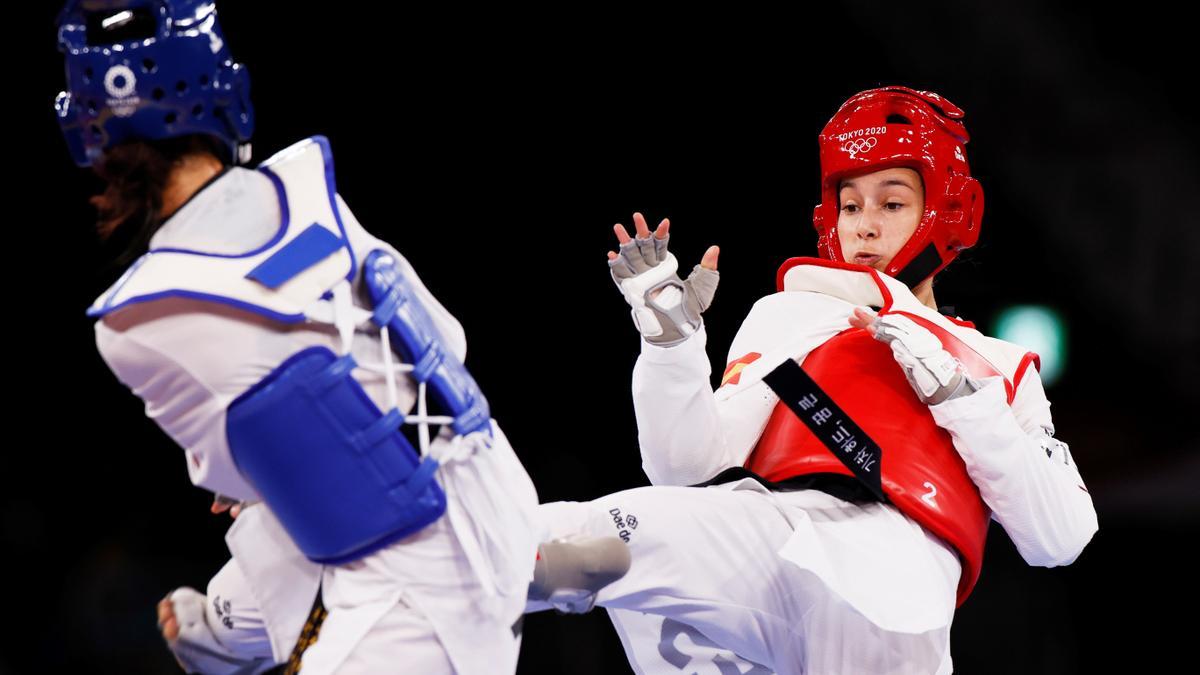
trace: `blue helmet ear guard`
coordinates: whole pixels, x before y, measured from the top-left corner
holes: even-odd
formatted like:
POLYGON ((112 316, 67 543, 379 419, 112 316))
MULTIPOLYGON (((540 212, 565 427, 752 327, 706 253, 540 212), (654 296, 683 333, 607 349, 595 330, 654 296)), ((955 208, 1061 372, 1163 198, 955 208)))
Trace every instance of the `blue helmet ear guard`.
POLYGON ((215 4, 210 0, 68 0, 57 20, 59 49, 65 54, 67 87, 56 99, 55 109, 70 152, 78 166, 90 166, 101 158, 106 149, 130 140, 154 140, 200 133, 216 136, 230 148, 229 162, 238 163, 249 161, 248 144, 255 124, 247 68, 233 61, 218 22, 215 4))

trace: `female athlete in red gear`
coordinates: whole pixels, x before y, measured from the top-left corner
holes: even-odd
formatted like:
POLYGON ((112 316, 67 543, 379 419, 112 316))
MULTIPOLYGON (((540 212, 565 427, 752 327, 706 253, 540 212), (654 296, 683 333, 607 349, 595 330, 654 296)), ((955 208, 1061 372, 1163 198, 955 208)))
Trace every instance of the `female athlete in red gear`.
POLYGON ((979 237, 984 193, 967 166, 962 110, 936 94, 898 86, 858 93, 843 105, 821 133, 822 200, 814 212, 820 258, 790 258, 777 273, 777 292, 757 301, 731 344, 721 385, 712 390, 702 314, 714 297, 718 250, 712 246, 685 281, 675 274, 676 261, 667 249, 669 221, 652 231, 637 213, 634 237, 618 224, 619 252, 608 253, 611 274, 629 303, 644 341, 632 380, 644 470, 654 484, 592 501, 544 506, 554 531, 618 532, 630 545, 630 573, 597 594, 597 604, 608 608, 636 671, 648 673, 694 672, 707 662, 722 672, 839 673, 951 673, 950 629, 955 609, 968 597, 980 573, 988 523, 998 521, 1028 564, 1049 567, 1073 563, 1098 528, 1094 507, 1066 445, 1057 440, 1032 352, 984 335, 968 322, 938 313, 932 287, 934 275, 979 237))

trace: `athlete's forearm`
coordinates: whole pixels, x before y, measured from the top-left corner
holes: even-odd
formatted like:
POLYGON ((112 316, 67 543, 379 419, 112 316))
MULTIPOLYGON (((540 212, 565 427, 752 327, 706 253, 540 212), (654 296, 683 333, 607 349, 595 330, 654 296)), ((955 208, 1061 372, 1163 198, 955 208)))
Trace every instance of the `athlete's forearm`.
POLYGON ((1032 565, 1050 567, 1070 564, 1076 559, 1098 529, 1097 517, 1090 495, 1066 446, 1044 432, 1031 435, 1021 428, 1005 400, 1005 392, 1001 378, 987 378, 983 389, 969 396, 951 400, 929 407, 936 422, 948 431, 983 499, 993 511, 994 518, 1003 526, 1026 562, 1032 565))
POLYGON ((644 470, 654 484, 687 485, 705 481, 729 466, 720 419, 709 380, 711 369, 705 350, 706 334, 702 327, 699 332, 676 346, 663 348, 643 342, 643 350, 636 363, 633 375, 633 398, 644 470))

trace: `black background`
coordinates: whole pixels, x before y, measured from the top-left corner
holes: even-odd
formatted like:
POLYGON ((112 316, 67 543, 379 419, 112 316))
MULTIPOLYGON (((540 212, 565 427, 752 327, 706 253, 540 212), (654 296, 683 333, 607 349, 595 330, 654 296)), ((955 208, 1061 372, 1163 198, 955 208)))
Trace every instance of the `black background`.
MULTIPOLYGON (((652 222, 671 217, 673 251, 688 268, 710 243, 721 244, 721 286, 706 319, 714 373, 720 375, 729 341, 754 300, 773 291, 775 269, 786 257, 815 254, 811 215, 818 193, 816 133, 844 99, 862 89, 895 83, 937 91, 965 110, 972 167, 988 195, 981 242, 938 277, 936 296, 985 330, 1001 307, 1030 301, 1056 307, 1069 321, 1069 362, 1061 382, 1048 389, 1059 437, 1069 443, 1097 506, 1101 530, 1074 566, 1053 569, 1027 567, 998 525, 993 525, 982 579, 955 619, 952 653, 959 673, 1151 671, 1185 655, 1196 595, 1188 548, 1198 523, 1197 354, 1197 154, 1189 26, 1145 4, 1108 14, 1027 0, 981 9, 943 0, 919 5, 832 4, 823 10, 691 9, 666 16, 605 5, 539 10, 503 6, 412 10, 344 3, 300 10, 298 3, 221 3, 221 18, 234 56, 250 70, 257 113, 256 162, 307 135, 328 135, 337 160, 339 190, 366 228, 396 244, 468 332, 469 364, 545 500, 590 498, 648 482, 640 471, 629 385, 638 339, 604 265, 613 225, 641 209, 652 222)), ((49 2, 18 25, 9 45, 19 51, 10 181, 8 351, 10 440, 3 462, 4 633, 0 672, 178 672, 155 632, 153 604, 175 585, 203 586, 228 555, 221 540, 228 521, 207 514, 210 495, 189 485, 180 453, 101 363, 84 309, 118 274, 90 229, 95 178, 70 163, 51 106, 64 81, 49 2)), ((604 613, 578 617, 538 614, 527 619, 520 673, 627 673, 624 655, 604 613)))

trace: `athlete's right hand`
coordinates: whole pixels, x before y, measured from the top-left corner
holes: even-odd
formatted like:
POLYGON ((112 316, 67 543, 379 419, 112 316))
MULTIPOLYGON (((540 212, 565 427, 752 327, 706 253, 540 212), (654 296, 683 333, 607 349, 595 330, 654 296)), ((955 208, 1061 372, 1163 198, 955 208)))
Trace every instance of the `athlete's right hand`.
POLYGON ((160 601, 157 606, 157 623, 164 639, 169 643, 173 642, 179 635, 179 628, 178 621, 175 615, 173 603, 169 596, 160 601))
POLYGON ((185 673, 203 673, 215 675, 240 675, 261 674, 273 665, 268 657, 256 658, 235 653, 218 639, 206 614, 210 606, 207 596, 189 587, 179 587, 172 592, 157 605, 158 625, 167 646, 185 673))
POLYGON ((620 253, 608 251, 609 268, 613 279, 631 307, 634 324, 648 342, 661 346, 670 346, 683 342, 702 326, 701 313, 710 306, 719 280, 717 269, 718 246, 710 246, 687 279, 683 281, 677 274, 678 264, 674 256, 667 251, 669 223, 665 218, 651 234, 642 213, 633 213, 636 237, 631 238, 623 225, 618 222, 614 227, 620 253))

